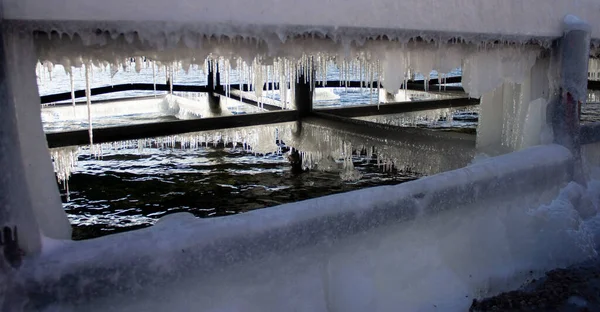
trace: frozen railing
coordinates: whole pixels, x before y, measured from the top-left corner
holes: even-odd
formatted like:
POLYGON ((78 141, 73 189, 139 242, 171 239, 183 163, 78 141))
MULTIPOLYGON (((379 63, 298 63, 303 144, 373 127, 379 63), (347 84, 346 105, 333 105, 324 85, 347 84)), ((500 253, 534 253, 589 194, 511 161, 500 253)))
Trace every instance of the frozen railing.
MULTIPOLYGON (((221 218, 197 219, 191 216, 167 217, 150 228, 83 241, 50 243, 42 256, 23 263, 18 277, 25 288, 17 291, 28 300, 27 310, 58 309, 62 311, 161 311, 170 306, 176 310, 227 311, 284 311, 294 307, 296 311, 364 311, 374 294, 368 292, 344 293, 376 282, 384 277, 370 272, 379 260, 384 262, 377 270, 389 278, 387 291, 397 292, 383 311, 396 311, 390 307, 406 307, 406 294, 401 293, 410 274, 394 267, 403 266, 410 271, 419 269, 411 259, 419 255, 403 238, 395 243, 384 238, 399 235, 414 222, 436 218, 464 218, 469 221, 473 213, 505 214, 512 205, 519 211, 535 208, 555 197, 559 189, 572 179, 573 156, 566 148, 556 145, 548 145, 487 159, 468 167, 397 185, 372 188, 318 198, 221 218), (377 238, 364 240, 364 235, 373 235, 377 238), (350 303, 358 301, 363 304, 352 307, 350 303), (408 248, 410 252, 402 253, 401 248, 408 248), (356 273, 362 278, 351 280, 356 273)), ((473 276, 473 285, 459 297, 463 307, 469 303, 487 277, 473 276)), ((476 248, 463 256, 483 260, 474 265, 479 268, 492 265, 501 257, 510 256, 504 251, 494 257, 483 259, 476 248)), ((540 246, 540 250, 529 248, 513 255, 520 261, 534 261, 551 246, 540 246)), ((442 311, 452 306, 437 303, 441 296, 428 289, 428 304, 434 301, 442 311)), ((528 262, 522 267, 508 269, 510 274, 529 271, 533 266, 528 262)), ((557 257, 546 266, 565 265, 565 257, 557 257)), ((458 274, 464 279, 480 270, 472 268, 458 274)), ((443 240, 444 232, 427 234, 443 240)), ((417 242, 423 238, 413 237, 417 242)))

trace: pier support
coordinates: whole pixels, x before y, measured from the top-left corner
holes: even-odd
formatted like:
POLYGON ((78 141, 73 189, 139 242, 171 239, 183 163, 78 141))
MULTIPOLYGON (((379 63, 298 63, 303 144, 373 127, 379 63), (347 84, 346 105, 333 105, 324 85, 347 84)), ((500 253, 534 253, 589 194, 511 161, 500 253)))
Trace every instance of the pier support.
POLYGON ((310 79, 304 74, 305 70, 301 69, 302 73, 298 75, 298 80, 295 84, 294 93, 294 104, 298 112, 299 118, 301 118, 309 116, 313 110, 313 104, 314 82, 314 69, 311 67, 310 72, 312 76, 310 79))
POLYGON ((216 68, 213 68, 213 61, 208 61, 207 87, 208 91, 208 99, 209 107, 212 113, 219 114, 221 113, 220 101, 220 97, 217 93, 222 93, 223 89, 220 80, 220 75, 218 63, 214 64, 216 68), (214 72, 216 69, 216 73, 214 72))
POLYGON ((31 205, 40 231, 44 236, 56 239, 71 239, 71 226, 63 208, 51 159, 42 125, 41 114, 41 107, 38 93, 31 90, 37 90, 35 71, 36 57, 32 33, 16 31, 5 31, 4 36, 4 41, 7 69, 11 100, 9 105, 15 106, 22 161, 24 166, 23 174, 28 187, 31 205))
POLYGON ((558 99, 552 102, 549 112, 553 130, 555 143, 560 144, 571 150, 575 158, 574 179, 579 182, 584 181, 581 163, 580 146, 580 118, 581 106, 585 104, 587 96, 587 78, 590 48, 590 26, 575 16, 569 15, 564 18, 564 36, 559 40, 557 49, 555 49, 554 61, 559 71, 558 99), (555 53, 559 53, 558 58, 555 53))
MULTIPOLYGON (((6 34, 0 33, 0 82, 0 110, 2 117, 0 125, 0 228, 8 227, 12 230, 17 229, 19 238, 17 242, 19 248, 29 253, 38 252, 41 245, 38 225, 34 213, 31 196, 31 190, 28 186, 24 162, 24 153, 20 136, 16 98, 13 93, 17 84, 9 78, 11 64, 8 60, 5 46, 10 49, 17 49, 10 46, 12 40, 7 39, 6 34)), ((10 264, 10 253, 7 249, 8 242, 12 240, 2 231, 2 241, 3 258, 0 258, 0 281, 4 280, 5 266, 5 258, 10 264)), ((56 183, 53 188, 56 190, 56 183)))

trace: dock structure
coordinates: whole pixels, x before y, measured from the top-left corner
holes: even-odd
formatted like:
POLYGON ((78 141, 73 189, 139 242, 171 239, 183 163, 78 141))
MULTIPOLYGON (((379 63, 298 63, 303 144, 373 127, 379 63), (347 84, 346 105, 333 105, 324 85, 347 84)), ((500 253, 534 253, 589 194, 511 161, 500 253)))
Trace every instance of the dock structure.
MULTIPOLYGON (((491 243, 485 229, 503 231, 510 238, 509 224, 499 224, 496 219, 547 203, 572 181, 584 186, 587 180, 582 150, 600 143, 599 124, 579 125, 580 108, 586 103, 588 89, 597 88, 597 81, 588 79, 588 61, 600 53, 600 5, 597 1, 521 0, 459 0, 432 5, 418 0, 372 2, 373 6, 344 5, 339 1, 257 1, 251 5, 229 0, 202 7, 197 1, 176 0, 171 2, 50 0, 46 1, 3 0, 0 66, 0 203, 3 255, 0 261, 2 308, 8 312, 24 305, 26 310, 163 311, 167 309, 217 311, 365 311, 377 306, 380 311, 423 310, 410 295, 426 292, 441 310, 467 305, 491 277, 480 273, 491 266, 493 277, 507 274, 517 279, 542 261, 545 267, 562 266, 589 255, 583 251, 549 259, 543 256, 557 251, 556 247, 522 239, 484 255, 476 251, 491 243), (79 145, 100 142, 293 121, 320 127, 325 120, 353 136, 374 131, 369 123, 351 118, 471 105, 480 105, 480 117, 475 149, 491 157, 467 165, 465 155, 471 156, 473 143, 442 143, 463 148, 457 158, 466 166, 395 186, 377 187, 269 208, 224 218, 201 220, 180 215, 160 221, 150 228, 76 242, 70 240, 71 230, 59 197, 48 147, 79 145), (38 60, 75 67, 143 55, 153 55, 156 60, 167 63, 180 59, 200 65, 235 53, 258 66, 280 66, 279 87, 291 92, 290 108, 284 96, 279 106, 242 99, 269 112, 154 124, 46 135, 41 127, 41 105, 86 96, 84 91, 38 97, 34 67, 38 60), (409 70, 450 72, 456 65, 464 67, 459 86, 447 86, 470 95, 465 98, 370 105, 319 110, 313 106, 313 89, 325 85, 384 87, 389 93, 421 86, 428 91, 459 78, 415 81, 408 78, 409 70), (362 81, 326 82, 318 70, 319 57, 326 54, 346 67, 368 64, 362 81), (459 302, 448 302, 449 292, 427 293, 438 277, 429 276, 424 283, 406 286, 406 265, 413 272, 436 272, 455 282, 449 286, 462 291, 459 302), (481 261, 468 268, 461 265, 461 257, 475 257, 481 261), (413 228, 417 224, 440 230, 434 234, 413 228), (475 236, 454 232, 457 227, 469 231, 483 231, 475 236), (465 215, 468 220, 452 217, 454 211, 465 215), (440 263, 427 262, 428 257, 438 258, 440 263), (230 10, 242 4, 245 10, 230 10), (422 245, 414 246, 415 237, 422 245)), ((209 92, 211 110, 220 110, 220 97, 241 96, 252 88, 245 84, 223 87, 219 67, 210 63, 205 86, 130 84, 90 89, 91 95, 127 90, 209 92)), ((276 84, 255 73, 252 84, 262 90, 274 90, 276 84)), ((393 133, 388 139, 405 142, 412 134, 393 133)))

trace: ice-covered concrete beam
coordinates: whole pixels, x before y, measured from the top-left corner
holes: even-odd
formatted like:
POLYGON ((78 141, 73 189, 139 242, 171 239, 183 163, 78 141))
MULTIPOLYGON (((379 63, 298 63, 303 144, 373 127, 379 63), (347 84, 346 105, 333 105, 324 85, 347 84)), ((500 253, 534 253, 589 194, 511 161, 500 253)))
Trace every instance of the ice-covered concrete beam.
MULTIPOLYGON (((164 221, 150 228, 79 242, 70 242, 24 264, 20 271, 25 287, 20 293, 28 297, 28 310, 41 310, 51 304, 55 310, 100 311, 163 311, 162 304, 190 305, 203 311, 284 311, 295 305, 295 301, 316 304, 323 299, 321 278, 311 278, 315 285, 305 288, 306 267, 316 269, 319 276, 328 275, 327 270, 319 271, 333 256, 333 248, 348 248, 353 254, 362 250, 348 245, 356 235, 371 233, 377 238, 365 248, 367 260, 377 254, 369 251, 383 240, 391 239, 396 245, 384 249, 401 249, 407 246, 379 232, 392 225, 402 226, 403 221, 438 217, 444 213, 474 205, 482 212, 491 212, 495 216, 483 219, 498 220, 503 215, 490 206, 495 202, 507 203, 508 197, 517 200, 524 210, 526 198, 534 198, 532 205, 536 207, 555 194, 556 190, 571 180, 572 154, 562 146, 548 144, 481 161, 468 167, 393 186, 376 187, 263 209, 224 218, 204 219, 187 218, 164 221), (270 261, 277 262, 259 270, 259 276, 252 275, 255 267, 270 261), (218 299, 203 291, 203 287, 218 289, 218 299), (324 244, 325 248, 313 253, 305 249, 324 244), (289 282, 274 286, 272 281, 280 277, 289 282), (301 261, 302 267, 288 268, 288 263, 301 261), (241 268, 241 272, 229 275, 231 267, 241 268), (224 308, 233 304, 242 304, 237 309, 224 308), (192 297, 185 298, 183 290, 193 293, 192 297), (291 262, 284 257, 291 254, 291 262), (240 292, 236 287, 242 285, 240 292)), ((324 308, 312 307, 301 311, 332 311, 324 308)), ((364 309, 332 309, 336 311, 364 311, 364 309)), ((330 285, 332 291, 339 291, 340 285, 330 285)), ((445 237, 445 233, 433 233, 433 237, 445 237)), ((451 221, 452 226, 467 213, 451 221)), ((503 228, 501 235, 508 235, 509 231, 503 228)), ((398 270, 384 270, 386 275, 398 270)))
POLYGON ((296 1, 292 0, 262 0, 258 1, 230 0, 207 2, 192 0, 153 1, 89 0, 2 0, 4 11, 3 18, 8 20, 35 21, 38 29, 80 34, 98 29, 124 33, 136 31, 146 39, 157 33, 171 33, 193 31, 207 35, 248 36, 254 37, 269 33, 276 34, 281 38, 302 33, 312 32, 339 37, 349 36, 355 38, 384 35, 399 39, 419 35, 433 39, 439 39, 459 35, 469 40, 496 40, 513 39, 526 41, 532 38, 558 38, 562 33, 562 19, 568 14, 574 14, 592 25, 592 38, 600 39, 600 2, 595 0, 526 0, 458 0, 436 1, 408 0, 349 1, 319 0, 296 1))

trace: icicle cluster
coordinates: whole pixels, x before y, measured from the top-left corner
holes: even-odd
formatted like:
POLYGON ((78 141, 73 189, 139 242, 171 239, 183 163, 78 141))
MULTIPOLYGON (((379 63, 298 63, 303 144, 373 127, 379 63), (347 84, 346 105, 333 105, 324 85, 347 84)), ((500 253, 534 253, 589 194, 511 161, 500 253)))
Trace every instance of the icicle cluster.
POLYGON ((590 58, 588 68, 588 79, 596 81, 600 81, 600 59, 598 58, 590 58))
MULTIPOLYGON (((208 63, 214 76, 219 72, 226 92, 230 91, 230 84, 240 83, 246 84, 259 100, 276 89, 285 109, 293 103, 294 85, 302 79, 311 84, 324 85, 327 80, 340 80, 340 86, 348 86, 350 81, 360 81, 360 88, 379 89, 383 83, 389 94, 395 94, 410 79, 418 75, 429 81, 431 72, 436 72, 439 79, 437 89, 441 90, 445 79, 453 70, 464 67, 463 86, 474 98, 492 90, 504 81, 520 83, 541 51, 541 47, 524 45, 496 46, 483 46, 464 44, 434 44, 419 42, 404 43, 392 41, 369 41, 360 46, 329 44, 320 45, 321 41, 300 40, 287 43, 276 51, 256 49, 231 39, 231 42, 221 42, 212 49, 205 50, 201 49, 192 54, 187 50, 174 50, 148 53, 145 57, 118 57, 99 54, 89 58, 69 57, 70 53, 66 51, 59 56, 52 54, 43 56, 37 70, 42 84, 51 77, 53 64, 62 64, 69 73, 72 67, 91 66, 110 69, 113 75, 121 68, 127 72, 133 64, 134 70, 139 72, 143 66, 152 66, 155 77, 155 67, 164 68, 166 81, 172 85, 179 70, 187 72, 191 66, 198 66, 208 73, 208 63), (331 72, 331 65, 337 66, 336 73, 331 72)), ((428 84, 424 84, 424 91, 428 91, 428 84)), ((134 56, 140 52, 131 52, 134 56)))
POLYGON ((454 108, 449 108, 447 109, 440 109, 415 112, 391 115, 385 115, 362 117, 358 117, 357 119, 394 126, 403 127, 413 127, 419 125, 425 125, 432 126, 441 122, 439 121, 451 122, 454 114, 460 109, 454 108))
MULTIPOLYGON (((304 168, 339 171, 343 179, 353 181, 360 179, 360 173, 355 170, 353 163, 353 155, 362 155, 363 159, 375 159, 382 170, 388 171, 393 170, 418 172, 424 175, 454 168, 447 151, 441 150, 437 151, 431 145, 420 145, 416 142, 392 142, 379 138, 366 136, 309 123, 303 123, 301 131, 294 122, 243 128, 201 132, 172 136, 98 144, 94 146, 93 150, 105 153, 111 150, 127 148, 141 151, 146 148, 160 148, 195 149, 220 143, 241 147, 246 151, 258 154, 281 153, 281 148, 276 142, 281 142, 300 151, 304 168)), ((66 181, 76 164, 79 148, 52 149, 55 168, 60 181, 66 181)))
POLYGON ((58 182, 66 186, 71 173, 76 169, 79 152, 79 147, 65 147, 63 148, 58 148, 50 149, 50 155, 53 160, 54 168, 58 182))

